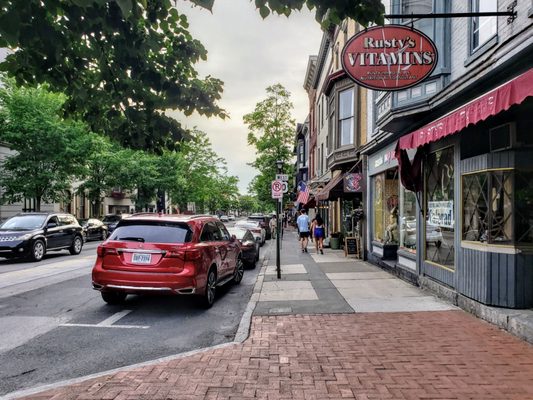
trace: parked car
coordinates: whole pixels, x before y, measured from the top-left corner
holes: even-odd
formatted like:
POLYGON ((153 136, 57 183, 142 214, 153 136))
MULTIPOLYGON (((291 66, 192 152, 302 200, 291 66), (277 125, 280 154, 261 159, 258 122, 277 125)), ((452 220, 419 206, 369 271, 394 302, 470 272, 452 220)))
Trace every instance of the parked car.
POLYGON ((30 259, 32 261, 38 261, 42 260, 45 254, 50 251, 57 251, 67 249, 73 255, 79 254, 83 246, 83 233, 82 228, 74 216, 70 214, 60 213, 20 213, 8 219, 0 225, 0 257, 10 258, 23 257, 30 259))
MULTIPOLYGON (((402 225, 401 235, 403 236, 403 242, 406 247, 412 247, 416 246, 417 229, 416 224, 416 220, 412 219, 413 220, 406 220, 402 225)), ((432 224, 428 222, 426 225, 426 241, 427 245, 434 244, 438 249, 441 245, 443 240, 442 231, 440 227, 436 225, 432 224)))
POLYGON ((231 236, 223 224, 212 216, 199 216, 152 214, 140 214, 121 220, 107 241, 100 245, 97 250, 97 257, 92 273, 93 288, 100 291, 104 301, 110 304, 122 303, 128 294, 157 293, 179 295, 198 295, 205 307, 210 307, 215 299, 216 287, 231 281, 236 284, 240 283, 243 277, 244 267, 240 244, 236 238, 231 236))
POLYGON ((119 222, 124 218, 128 218, 131 214, 109 214, 104 217, 102 221, 107 228, 109 234, 113 232, 119 222))
POLYGON ((108 236, 108 227, 101 220, 94 218, 88 219, 78 219, 79 223, 83 229, 85 241, 94 240, 105 240, 108 236))
POLYGON ((250 230, 256 239, 260 243, 260 247, 264 245, 266 238, 266 231, 261 225, 260 221, 243 220, 236 222, 235 227, 238 227, 250 230))
POLYGON ((235 215, 230 215, 232 214, 228 215, 228 220, 231 221, 235 221, 235 215))
POLYGON ((229 222, 229 217, 227 215, 223 215, 221 216, 220 217, 220 221, 223 222, 229 222))
POLYGON ((248 220, 256 221, 260 222, 262 228, 265 229, 265 239, 268 240, 272 238, 272 233, 270 227, 270 221, 271 217, 267 215, 259 214, 253 214, 247 217, 248 220))
POLYGON ((255 269, 256 263, 259 259, 260 255, 260 245, 258 241, 256 241, 254 236, 250 230, 242 228, 236 227, 228 228, 228 232, 233 235, 240 241, 241 245, 242 258, 246 265, 255 269))

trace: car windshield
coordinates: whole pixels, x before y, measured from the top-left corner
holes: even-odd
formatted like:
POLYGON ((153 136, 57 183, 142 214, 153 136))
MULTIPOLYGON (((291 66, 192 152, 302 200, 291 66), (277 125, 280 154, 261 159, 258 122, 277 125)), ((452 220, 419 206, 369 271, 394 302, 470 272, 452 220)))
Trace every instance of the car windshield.
POLYGON ((259 222, 255 221, 241 221, 236 224, 236 226, 241 226, 249 228, 254 228, 256 229, 260 227, 259 222))
POLYGON ((109 223, 118 222, 122 219, 121 218, 119 215, 109 215, 104 217, 103 222, 109 223))
POLYGON ((184 223, 176 223, 161 221, 127 221, 123 220, 118 228, 114 230, 110 240, 123 241, 132 241, 156 243, 181 243, 190 242, 192 237, 192 232, 189 226, 184 223))
POLYGON ((232 235, 235 235, 237 239, 241 240, 243 238, 247 231, 246 229, 230 228, 228 228, 228 232, 232 235))
POLYGON ((4 229, 19 230, 28 230, 40 228, 46 220, 46 215, 25 215, 21 216, 16 216, 9 219, 3 223, 0 227, 0 229, 4 229))

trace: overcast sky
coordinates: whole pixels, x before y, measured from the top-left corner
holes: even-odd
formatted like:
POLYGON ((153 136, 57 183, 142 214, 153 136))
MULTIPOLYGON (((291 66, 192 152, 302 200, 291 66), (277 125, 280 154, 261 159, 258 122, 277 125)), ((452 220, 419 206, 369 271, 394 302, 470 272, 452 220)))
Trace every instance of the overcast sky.
POLYGON ((215 151, 227 161, 229 173, 238 176, 240 181, 239 186, 241 193, 246 194, 249 182, 258 172, 246 164, 254 160, 254 151, 246 142, 247 130, 242 120, 242 116, 254 110, 255 104, 266 97, 265 89, 272 84, 281 83, 291 92, 294 106, 293 115, 296 122, 303 122, 308 112, 308 100, 303 84, 309 55, 317 54, 322 34, 319 25, 314 19, 314 15, 306 9, 301 12, 294 12, 289 18, 272 15, 263 21, 251 0, 215 0, 213 12, 196 7, 192 7, 185 1, 178 2, 178 9, 188 16, 190 25, 189 29, 193 36, 204 44, 208 52, 208 61, 196 65, 201 76, 211 75, 224 81, 224 92, 219 103, 230 115, 230 119, 224 121, 218 118, 205 118, 196 114, 186 119, 177 113, 169 112, 190 128, 195 126, 208 133, 215 151))

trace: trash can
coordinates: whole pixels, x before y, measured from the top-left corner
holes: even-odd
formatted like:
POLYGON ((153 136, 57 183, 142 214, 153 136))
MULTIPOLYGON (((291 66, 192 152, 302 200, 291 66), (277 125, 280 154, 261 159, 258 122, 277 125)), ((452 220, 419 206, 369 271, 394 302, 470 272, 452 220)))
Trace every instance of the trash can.
POLYGON ((333 249, 340 249, 340 238, 338 237, 331 237, 330 240, 330 248, 333 249))

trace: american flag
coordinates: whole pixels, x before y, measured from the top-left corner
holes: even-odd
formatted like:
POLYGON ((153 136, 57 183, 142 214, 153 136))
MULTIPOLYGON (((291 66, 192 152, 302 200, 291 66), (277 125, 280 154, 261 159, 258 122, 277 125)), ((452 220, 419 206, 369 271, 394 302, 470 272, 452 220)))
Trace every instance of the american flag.
POLYGON ((301 182, 299 186, 299 194, 297 198, 297 202, 305 205, 308 202, 309 198, 309 187, 303 182, 301 182))

